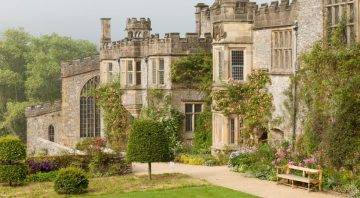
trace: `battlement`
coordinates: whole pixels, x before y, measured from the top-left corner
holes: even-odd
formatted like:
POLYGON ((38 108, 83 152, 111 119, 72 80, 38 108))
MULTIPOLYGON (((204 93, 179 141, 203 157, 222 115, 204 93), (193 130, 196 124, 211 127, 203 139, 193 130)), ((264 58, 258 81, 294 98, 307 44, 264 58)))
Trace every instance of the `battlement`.
POLYGON ((99 70, 100 64, 100 62, 99 55, 95 55, 95 56, 83 58, 84 59, 79 59, 61 63, 61 72, 62 78, 80 74, 85 73, 96 70, 99 70))
POLYGON ((140 18, 139 20, 136 18, 128 18, 127 20, 126 29, 125 29, 127 32, 127 38, 129 39, 133 39, 146 38, 150 36, 150 33, 152 29, 151 26, 151 20, 148 18, 140 18))
POLYGON ((182 55, 194 51, 198 48, 211 49, 212 38, 210 34, 206 34, 205 38, 200 37, 197 33, 186 33, 185 37, 181 37, 180 33, 166 33, 164 37, 160 38, 159 34, 153 34, 149 37, 144 39, 130 39, 126 38, 122 40, 109 43, 105 43, 101 48, 101 59, 116 59, 122 57, 144 57, 154 55, 182 55))
POLYGON ((127 19, 126 30, 133 29, 142 29, 151 30, 151 20, 148 18, 140 18, 139 20, 136 18, 129 18, 127 19))
POLYGON ((251 2, 248 0, 223 0, 221 1, 217 0, 210 8, 211 15, 212 19, 213 22, 226 21, 248 22, 252 22, 254 20, 254 16, 255 12, 258 8, 258 6, 255 2, 251 2))
POLYGON ((255 28, 260 28, 275 27, 288 26, 293 25, 296 19, 296 15, 297 15, 295 7, 296 7, 296 0, 292 0, 291 4, 289 0, 281 0, 279 4, 279 1, 274 1, 269 4, 261 4, 261 5, 257 11, 256 9, 254 21, 255 28))
POLYGON ((56 101, 53 103, 46 103, 32 106, 28 107, 25 109, 25 113, 26 117, 35 117, 51 113, 56 112, 62 111, 61 110, 61 101, 56 101))
POLYGON ((210 8, 212 20, 213 22, 228 21, 249 22, 253 22, 256 28, 263 28, 281 26, 285 26, 292 25, 297 14, 295 9, 297 1, 293 0, 290 4, 290 0, 286 0, 274 1, 269 4, 268 3, 264 3, 260 5, 256 4, 256 2, 252 2, 249 0, 224 0, 220 1, 218 0, 210 8))

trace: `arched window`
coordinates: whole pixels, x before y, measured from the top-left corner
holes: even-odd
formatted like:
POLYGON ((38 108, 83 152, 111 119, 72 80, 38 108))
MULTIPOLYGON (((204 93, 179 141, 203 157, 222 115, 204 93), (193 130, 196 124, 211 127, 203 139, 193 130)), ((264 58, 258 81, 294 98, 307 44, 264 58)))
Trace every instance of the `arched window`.
POLYGON ((81 138, 92 137, 100 137, 100 110, 98 106, 97 107, 95 98, 91 93, 99 84, 99 77, 97 76, 88 81, 84 86, 81 92, 80 103, 80 136, 81 138))
POLYGON ((48 128, 48 137, 49 141, 54 142, 55 142, 55 137, 54 126, 52 125, 51 124, 48 128))

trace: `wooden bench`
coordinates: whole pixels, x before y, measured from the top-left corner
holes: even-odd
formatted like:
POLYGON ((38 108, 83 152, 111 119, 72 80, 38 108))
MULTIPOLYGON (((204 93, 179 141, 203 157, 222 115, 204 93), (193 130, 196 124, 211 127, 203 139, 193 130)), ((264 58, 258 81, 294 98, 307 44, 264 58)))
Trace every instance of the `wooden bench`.
POLYGON ((277 180, 278 184, 283 180, 288 181, 285 184, 291 185, 293 188, 295 187, 294 182, 298 182, 307 184, 307 188, 310 192, 311 188, 311 185, 316 186, 317 186, 320 191, 322 190, 322 171, 319 166, 318 169, 313 169, 296 166, 291 165, 287 165, 283 167, 277 167, 277 180), (291 184, 288 183, 291 181, 291 184), (300 174, 295 174, 298 173, 300 174))

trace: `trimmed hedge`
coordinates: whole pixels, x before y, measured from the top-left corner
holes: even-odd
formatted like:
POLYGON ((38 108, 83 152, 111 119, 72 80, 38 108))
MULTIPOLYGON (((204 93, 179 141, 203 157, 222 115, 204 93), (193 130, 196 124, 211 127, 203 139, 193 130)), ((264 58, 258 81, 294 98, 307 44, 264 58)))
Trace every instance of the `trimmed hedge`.
POLYGON ((0 137, 0 183, 7 183, 11 186, 15 184, 17 185, 22 183, 25 180, 28 173, 28 167, 23 163, 26 157, 26 148, 22 141, 18 137, 9 135, 11 136, 0 137))
POLYGON ((70 168, 62 169, 60 170, 57 177, 56 178, 54 184, 54 189, 57 193, 62 194, 78 194, 86 192, 89 184, 89 181, 84 170, 74 167, 68 167, 70 168))
POLYGON ((164 127, 161 123, 154 120, 146 119, 141 120, 135 120, 132 126, 132 130, 130 134, 129 143, 128 141, 127 157, 128 161, 133 162, 149 163, 154 162, 167 162, 171 160, 170 150, 169 145, 169 138, 165 135, 165 131, 164 127))
POLYGON ((21 184, 26 179, 28 172, 27 166, 23 164, 15 164, 11 165, 0 165, 0 182, 3 183, 7 183, 11 186, 14 184, 21 184))
POLYGON ((25 159, 26 157, 26 148, 25 146, 19 138, 15 136, 12 136, 8 135, 10 136, 1 137, 0 140, 0 163, 4 164, 8 164, 15 161, 20 161, 25 159))

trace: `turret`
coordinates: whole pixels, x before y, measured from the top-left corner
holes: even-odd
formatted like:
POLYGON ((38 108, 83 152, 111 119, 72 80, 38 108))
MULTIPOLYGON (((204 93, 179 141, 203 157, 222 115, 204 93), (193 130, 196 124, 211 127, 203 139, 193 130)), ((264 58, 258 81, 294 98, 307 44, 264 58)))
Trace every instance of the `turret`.
POLYGON ((126 27, 127 37, 129 39, 149 38, 152 29, 151 28, 151 21, 148 17, 147 19, 141 17, 139 21, 137 18, 128 18, 126 27))
POLYGON ((101 36, 101 43, 110 43, 111 41, 111 18, 101 18, 102 31, 101 36))

